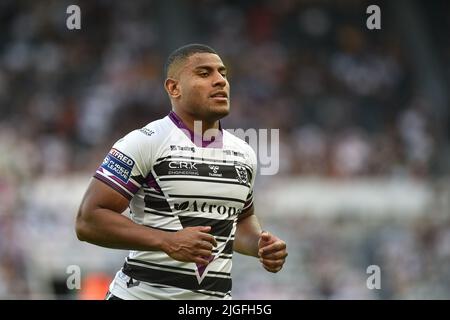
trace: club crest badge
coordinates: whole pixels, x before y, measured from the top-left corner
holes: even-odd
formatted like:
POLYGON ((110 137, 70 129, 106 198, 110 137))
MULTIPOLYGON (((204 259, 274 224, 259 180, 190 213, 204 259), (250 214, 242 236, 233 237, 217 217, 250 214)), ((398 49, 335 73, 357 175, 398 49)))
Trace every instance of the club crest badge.
POLYGON ((246 168, 242 166, 235 166, 236 172, 237 172, 237 176, 239 183, 246 184, 248 184, 248 174, 246 168))

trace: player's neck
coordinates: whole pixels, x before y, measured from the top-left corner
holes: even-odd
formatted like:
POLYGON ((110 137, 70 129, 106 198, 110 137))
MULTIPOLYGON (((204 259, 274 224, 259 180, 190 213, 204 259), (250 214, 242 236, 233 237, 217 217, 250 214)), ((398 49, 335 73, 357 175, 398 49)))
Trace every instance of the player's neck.
POLYGON ((183 122, 183 123, 188 129, 196 134, 200 134, 200 128, 202 137, 206 131, 211 129, 212 130, 219 130, 220 128, 219 120, 214 120, 210 121, 203 119, 197 119, 192 116, 189 114, 181 112, 178 110, 172 110, 183 122))

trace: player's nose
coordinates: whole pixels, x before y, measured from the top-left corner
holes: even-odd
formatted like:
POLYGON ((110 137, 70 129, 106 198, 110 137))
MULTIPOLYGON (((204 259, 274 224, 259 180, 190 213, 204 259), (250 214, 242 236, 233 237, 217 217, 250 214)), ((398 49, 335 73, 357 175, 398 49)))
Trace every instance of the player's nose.
POLYGON ((216 87, 216 86, 225 87, 227 82, 226 78, 219 72, 217 72, 214 77, 213 80, 213 86, 216 87))

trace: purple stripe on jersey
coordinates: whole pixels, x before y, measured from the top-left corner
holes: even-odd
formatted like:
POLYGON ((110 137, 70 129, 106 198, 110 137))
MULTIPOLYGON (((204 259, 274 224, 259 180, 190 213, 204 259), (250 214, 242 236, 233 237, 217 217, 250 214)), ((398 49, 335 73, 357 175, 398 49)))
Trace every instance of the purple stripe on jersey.
POLYGON ((161 189, 156 180, 150 172, 149 175, 146 177, 145 182, 146 183, 148 187, 152 187, 153 188, 157 191, 163 194, 162 190, 161 189))
POLYGON ((133 194, 135 194, 140 189, 134 183, 129 180, 127 181, 129 182, 125 183, 121 180, 113 175, 112 175, 106 171, 101 167, 100 166, 96 172, 103 173, 108 176, 108 178, 127 189, 127 190, 133 194))
POLYGON ((93 176, 113 189, 118 192, 127 199, 130 200, 133 198, 121 188, 113 182, 98 173, 97 173, 93 176))
MULTIPOLYGON (((207 265, 201 265, 196 263, 197 269, 199 273, 200 277, 201 277, 206 269, 207 265)), ((215 256, 214 255, 210 255, 212 256, 206 257, 203 256, 202 258, 208 261, 208 262, 212 262, 210 261, 214 260, 215 256)))
POLYGON ((223 148, 223 133, 222 126, 219 120, 219 130, 220 132, 218 136, 212 137, 210 141, 208 140, 204 140, 202 136, 196 135, 193 131, 188 128, 177 114, 173 111, 171 111, 168 116, 177 127, 181 129, 192 142, 195 143, 197 147, 201 147, 206 148, 206 147, 217 148, 223 148), (201 145, 197 145, 196 142, 201 140, 201 145))

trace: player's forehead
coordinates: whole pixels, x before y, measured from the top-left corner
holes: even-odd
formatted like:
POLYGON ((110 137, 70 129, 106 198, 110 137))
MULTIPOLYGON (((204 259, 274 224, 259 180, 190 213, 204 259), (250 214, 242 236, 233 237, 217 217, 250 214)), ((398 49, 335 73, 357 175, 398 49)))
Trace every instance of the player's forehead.
POLYGON ((217 54, 209 53, 196 53, 188 57, 188 60, 186 64, 186 69, 192 70, 204 68, 218 69, 222 69, 225 68, 225 67, 221 59, 217 54))

